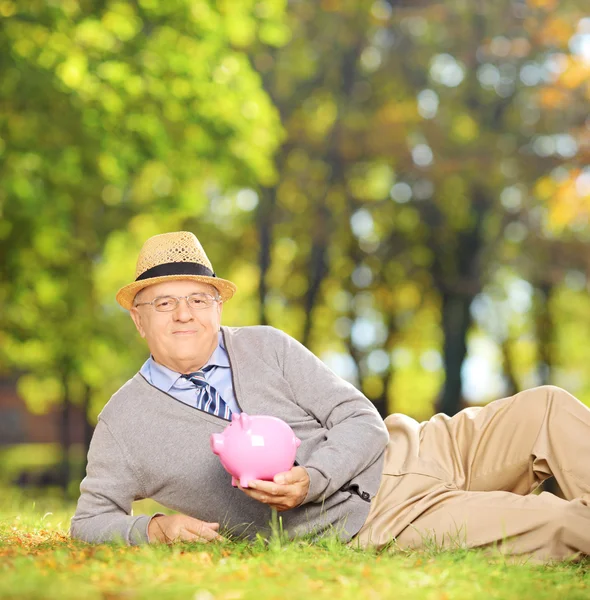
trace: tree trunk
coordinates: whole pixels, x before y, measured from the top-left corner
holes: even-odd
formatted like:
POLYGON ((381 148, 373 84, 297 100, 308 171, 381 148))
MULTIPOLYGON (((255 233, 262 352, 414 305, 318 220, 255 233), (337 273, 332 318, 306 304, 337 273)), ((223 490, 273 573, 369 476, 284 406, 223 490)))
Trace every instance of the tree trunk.
POLYGON ((554 365, 553 346, 553 336, 554 326, 549 305, 553 290, 553 284, 546 282, 542 282, 538 287, 539 298, 537 303, 536 316, 536 323, 538 346, 538 365, 539 381, 542 386, 551 383, 553 369, 554 365))
POLYGON ((501 344, 501 348, 503 365, 503 370, 507 383, 508 388, 506 396, 511 396, 521 390, 517 380, 511 353, 510 350, 510 343, 509 339, 504 339, 501 344))
POLYGON ((329 241, 329 225, 330 213, 326 206, 322 205, 319 209, 317 215, 317 220, 313 234, 313 241, 310 258, 309 265, 308 289, 305 298, 305 317, 301 342, 304 346, 309 347, 310 341, 310 337, 313 326, 313 313, 320 291, 321 285, 329 270, 327 253, 329 241))
POLYGON ((267 287, 266 276, 270 267, 271 259, 272 236, 273 222, 273 212, 275 201, 275 194, 276 190, 263 189, 261 193, 257 216, 257 225, 260 248, 259 253, 259 267, 260 271, 259 282, 259 324, 264 325, 268 324, 266 309, 267 287))
POLYGON ((60 423, 61 462, 60 471, 60 481, 64 496, 68 497, 68 488, 71 476, 70 467, 70 450, 71 444, 70 427, 72 407, 68 389, 67 373, 62 373, 62 381, 64 392, 60 423))
POLYGON ((442 392, 437 404, 437 410, 451 416, 460 411, 462 407, 462 387, 461 370, 467 351, 467 344, 466 340, 469 328, 471 324, 470 307, 473 297, 470 295, 445 292, 442 297, 442 321, 444 336, 444 364, 446 377, 442 392))
MULTIPOLYGON (((540 385, 546 385, 552 383, 552 378, 554 363, 553 343, 554 325, 550 309, 550 302, 553 290, 553 284, 548 282, 543 282, 537 286, 538 296, 536 307, 536 324, 538 348, 538 367, 539 381, 540 385)), ((541 490, 563 497, 563 495, 555 478, 551 477, 543 482, 541 490)))
POLYGON ((387 377, 384 383, 384 388, 383 392, 379 397, 372 400, 375 407, 379 413, 381 417, 385 419, 389 415, 388 404, 388 386, 386 382, 390 380, 387 377))
MULTIPOLYGON (((381 396, 373 401, 374 404, 380 415, 384 418, 390 414, 389 397, 389 389, 394 376, 394 367, 391 361, 389 367, 382 377, 383 391, 381 396)), ((393 350, 398 332, 398 328, 396 324, 395 314, 390 311, 386 322, 388 334, 383 348, 385 349, 391 357, 391 351, 393 350)))
POLYGON ((90 420, 90 409, 91 395, 89 386, 85 386, 84 405, 84 454, 85 460, 82 469, 81 477, 85 476, 86 466, 86 461, 94 428, 94 427, 90 420))

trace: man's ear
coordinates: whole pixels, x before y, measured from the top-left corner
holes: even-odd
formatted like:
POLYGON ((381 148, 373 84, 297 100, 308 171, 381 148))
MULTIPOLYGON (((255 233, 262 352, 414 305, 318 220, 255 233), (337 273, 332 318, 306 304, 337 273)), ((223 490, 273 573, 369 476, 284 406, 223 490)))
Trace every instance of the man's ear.
POLYGON ((222 312, 223 306, 223 301, 221 300, 220 299, 217 303, 217 307, 216 307, 218 314, 219 325, 220 325, 222 312))
POLYGON ((135 306, 130 309, 130 315, 135 325, 137 330, 142 338, 145 338, 145 331, 142 325, 142 320, 141 315, 139 311, 135 306))

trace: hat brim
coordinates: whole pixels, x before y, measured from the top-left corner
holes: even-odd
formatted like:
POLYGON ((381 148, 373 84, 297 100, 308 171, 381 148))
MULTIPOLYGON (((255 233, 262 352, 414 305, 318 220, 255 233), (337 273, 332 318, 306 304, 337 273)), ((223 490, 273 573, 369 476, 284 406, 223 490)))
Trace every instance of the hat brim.
POLYGON ((169 275, 156 277, 134 282, 125 286, 118 291, 116 295, 117 302, 124 308, 128 310, 132 308, 134 299, 138 292, 148 287, 159 283, 180 280, 189 280, 204 283, 211 285, 217 289, 220 295, 222 301, 227 301, 233 296, 237 288, 234 283, 220 278, 201 275, 193 275, 181 274, 179 275, 169 275))

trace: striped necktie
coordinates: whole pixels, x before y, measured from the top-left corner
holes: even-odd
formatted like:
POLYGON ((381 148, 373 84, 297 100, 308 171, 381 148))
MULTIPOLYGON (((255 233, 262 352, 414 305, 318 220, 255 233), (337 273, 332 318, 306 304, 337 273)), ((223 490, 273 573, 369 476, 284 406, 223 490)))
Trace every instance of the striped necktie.
POLYGON ((231 416, 231 409, 221 397, 218 391, 206 381, 203 369, 183 376, 182 377, 192 382, 196 386, 197 400, 197 408, 209 413, 229 420, 231 416))

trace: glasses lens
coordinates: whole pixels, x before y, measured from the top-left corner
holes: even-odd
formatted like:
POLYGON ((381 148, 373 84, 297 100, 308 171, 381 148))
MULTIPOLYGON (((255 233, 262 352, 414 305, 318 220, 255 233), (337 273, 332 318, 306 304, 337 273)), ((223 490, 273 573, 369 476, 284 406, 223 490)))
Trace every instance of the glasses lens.
POLYGON ((178 301, 175 297, 160 297, 153 300, 154 308, 158 311, 165 312, 174 310, 177 305, 178 301))
POLYGON ((194 309, 203 309, 209 307, 212 303, 214 299, 207 294, 200 293, 196 293, 189 296, 188 301, 189 306, 194 309))

